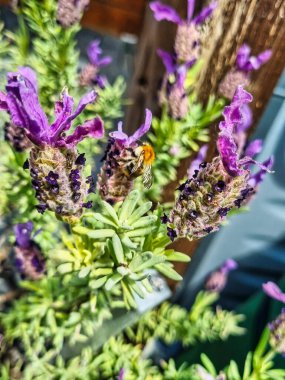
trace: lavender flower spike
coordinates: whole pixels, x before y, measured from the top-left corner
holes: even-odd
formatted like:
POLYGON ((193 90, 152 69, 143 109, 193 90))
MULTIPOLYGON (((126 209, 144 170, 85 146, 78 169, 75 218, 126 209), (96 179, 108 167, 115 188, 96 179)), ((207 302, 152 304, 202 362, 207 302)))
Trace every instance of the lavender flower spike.
POLYGON ((103 90, 107 82, 107 78, 103 76, 98 73, 101 67, 108 65, 112 62, 112 58, 110 56, 100 57, 102 54, 102 50, 100 47, 100 40, 93 40, 89 45, 87 49, 87 53, 90 63, 85 66, 81 71, 79 81, 81 86, 85 87, 86 86, 96 85, 103 90))
POLYGON ((155 157, 154 151, 150 145, 146 144, 141 144, 139 141, 142 136, 147 133, 150 128, 152 119, 152 115, 150 111, 146 109, 146 116, 145 121, 133 135, 129 136, 122 131, 122 123, 119 123, 117 131, 110 133, 110 136, 103 159, 104 163, 98 177, 98 189, 102 198, 111 203, 118 202, 124 200, 132 188, 134 179, 139 176, 143 176, 143 182, 146 187, 150 172, 150 167, 155 157))
POLYGON ((126 369, 122 368, 119 373, 118 380, 124 380, 125 374, 125 370, 126 369))
POLYGON ((16 243, 13 250, 14 251, 15 263, 16 267, 23 278, 28 278, 32 280, 37 280, 43 277, 45 269, 45 261, 42 253, 38 244, 34 242, 31 236, 33 228, 33 224, 30 220, 26 223, 18 224, 14 226, 14 231, 16 239, 16 243))
POLYGON ((272 298, 281 302, 285 303, 285 292, 284 294, 281 290, 275 283, 271 282, 268 282, 263 284, 263 290, 266 294, 272 298))
POLYGON ((236 261, 232 259, 227 259, 223 265, 217 270, 211 273, 207 279, 205 284, 205 288, 207 291, 220 293, 225 287, 227 282, 229 273, 234 270, 237 269, 238 265, 236 261))
POLYGON ((250 56, 251 48, 247 44, 243 44, 238 51, 236 61, 235 67, 228 72, 225 77, 221 83, 219 88, 219 92, 228 99, 232 99, 235 90, 238 85, 247 86, 250 84, 250 73, 255 70, 257 70, 264 64, 269 60, 272 54, 271 50, 266 50, 257 56, 250 56))
POLYGON ((90 0, 59 0, 58 3, 57 16, 57 20, 60 25, 65 28, 66 28, 70 27, 81 20, 82 14, 89 4, 90 0))
POLYGON ((206 163, 193 173, 195 174, 179 187, 180 194, 166 222, 168 229, 168 235, 173 238, 178 237, 186 237, 190 240, 198 239, 206 235, 211 232, 217 231, 222 222, 230 210, 239 208, 247 199, 253 190, 249 183, 250 175, 249 164, 253 163, 257 165, 263 170, 269 171, 265 165, 258 163, 248 156, 240 158, 237 145, 235 141, 235 132, 236 128, 242 121, 242 107, 247 103, 251 101, 252 96, 240 87, 236 91, 232 103, 224 109, 224 121, 220 122, 220 131, 217 144, 219 153, 209 164, 206 163))
POLYGON ((73 121, 85 108, 88 104, 94 102, 97 94, 93 91, 83 96, 75 110, 73 110, 74 99, 69 96, 67 90, 63 90, 61 98, 55 105, 55 121, 50 125, 47 118, 39 103, 35 73, 28 67, 19 69, 19 73, 8 73, 7 77, 6 94, 0 92, 1 106, 2 110, 8 110, 12 123, 25 131, 26 135, 33 144, 30 154, 29 165, 33 188, 40 203, 37 207, 38 211, 42 213, 47 209, 53 211, 68 222, 76 221, 82 212, 88 192, 93 191, 94 187, 87 183, 82 173, 85 160, 78 153, 76 147, 78 143, 87 137, 99 138, 103 137, 104 131, 103 123, 99 117, 88 120, 75 128, 73 134, 67 135, 67 131, 71 128, 73 121))
POLYGON ((200 51, 200 34, 199 25, 203 23, 207 18, 211 16, 218 3, 213 2, 207 7, 203 9, 199 15, 192 19, 194 10, 195 0, 188 0, 187 20, 183 20, 176 11, 172 7, 165 5, 158 1, 151 2, 150 7, 154 14, 154 16, 157 21, 166 20, 177 24, 178 26, 175 44, 175 51, 177 55, 178 61, 184 63, 198 56, 200 51))

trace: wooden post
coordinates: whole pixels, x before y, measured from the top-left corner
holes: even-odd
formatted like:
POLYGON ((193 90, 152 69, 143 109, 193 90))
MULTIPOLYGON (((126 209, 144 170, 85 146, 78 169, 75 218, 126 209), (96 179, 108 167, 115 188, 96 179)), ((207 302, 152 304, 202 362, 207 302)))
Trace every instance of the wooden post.
MULTIPOLYGON (((147 4, 145 14, 144 23, 138 47, 138 51, 135 60, 135 72, 129 90, 129 97, 132 103, 128 108, 126 116, 125 126, 128 133, 134 132, 144 119, 145 112, 145 108, 150 108, 155 115, 158 115, 160 111, 158 103, 157 93, 165 71, 161 60, 157 55, 157 49, 160 48, 169 51, 173 51, 174 40, 176 31, 176 25, 166 21, 160 22, 155 21, 153 14, 147 4)), ((186 5, 187 1, 175 0, 162 1, 165 4, 171 5, 182 14, 186 14, 186 5)))
POLYGON ((252 106, 255 123, 260 117, 284 68, 285 56, 285 0, 219 0, 219 5, 214 15, 210 26, 211 30, 210 36, 204 50, 203 58, 205 63, 196 87, 199 98, 205 104, 210 94, 217 94, 218 90, 219 84, 229 70, 234 65, 238 49, 243 43, 247 43, 252 49, 252 53, 255 55, 266 49, 272 49, 272 58, 259 70, 253 73, 252 80, 249 90, 254 95, 254 102, 252 106))

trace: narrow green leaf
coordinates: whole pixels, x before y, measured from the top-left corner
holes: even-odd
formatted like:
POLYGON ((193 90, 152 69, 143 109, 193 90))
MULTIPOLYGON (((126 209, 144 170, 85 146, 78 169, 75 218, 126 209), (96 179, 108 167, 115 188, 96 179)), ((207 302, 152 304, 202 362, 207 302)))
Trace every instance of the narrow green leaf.
POLYGON ((115 233, 112 237, 112 243, 114 251, 115 256, 118 263, 119 264, 123 263, 124 261, 124 253, 121 241, 118 235, 116 234, 115 233))
POLYGON ((181 281, 182 279, 182 278, 172 267, 167 264, 169 263, 162 263, 154 266, 156 267, 155 268, 161 273, 167 277, 176 281, 181 281))
POLYGON ((125 232, 125 235, 129 237, 142 237, 149 234, 153 231, 153 227, 150 227, 146 228, 141 228, 134 230, 125 232))
POLYGON ((167 260, 170 261, 185 262, 189 262, 191 260, 189 256, 183 253, 172 250, 166 250, 165 253, 167 260))
POLYGON ((122 279, 122 277, 119 273, 115 273, 117 274, 112 275, 107 281, 105 284, 105 288, 108 292, 109 291, 122 279))
POLYGON ((114 235, 115 231, 111 229, 101 229, 97 230, 89 230, 88 235, 87 233, 88 237, 89 237, 93 239, 100 239, 112 237, 114 235))
POLYGON ((89 286, 93 289, 97 289, 102 287, 106 282, 108 277, 106 276, 102 277, 98 279, 89 281, 89 286))
POLYGON ((73 264, 71 263, 62 263, 64 264, 60 264, 57 268, 58 272, 62 274, 69 273, 73 271, 73 264))
POLYGON ((214 376, 217 376, 217 373, 215 368, 213 364, 209 358, 208 358, 206 354, 202 353, 200 357, 202 363, 209 373, 214 376))
POLYGON ((153 257, 146 261, 142 264, 134 268, 134 272, 139 272, 149 268, 153 268, 157 265, 161 263, 165 262, 165 257, 163 256, 153 256, 153 257))
POLYGON ((126 198, 123 203, 119 211, 119 220, 120 222, 124 222, 129 218, 136 206, 140 196, 138 190, 133 190, 126 198))
POLYGON ((105 210, 112 219, 117 226, 119 224, 119 220, 117 214, 115 210, 108 202, 104 201, 102 201, 103 211, 105 210))
POLYGON ((130 225, 140 219, 140 217, 144 215, 150 210, 152 206, 152 202, 147 202, 145 203, 139 207, 129 216, 127 221, 130 225))
POLYGON ((85 267, 83 268, 79 271, 78 276, 80 278, 84 278, 88 276, 91 270, 91 267, 85 267))
POLYGON ((119 227, 118 226, 112 219, 105 216, 99 213, 94 213, 93 215, 96 220, 108 225, 110 225, 115 228, 119 227))
POLYGON ((153 215, 148 215, 150 216, 141 217, 139 220, 132 224, 132 227, 135 229, 144 227, 149 226, 151 226, 157 220, 157 216, 153 215))

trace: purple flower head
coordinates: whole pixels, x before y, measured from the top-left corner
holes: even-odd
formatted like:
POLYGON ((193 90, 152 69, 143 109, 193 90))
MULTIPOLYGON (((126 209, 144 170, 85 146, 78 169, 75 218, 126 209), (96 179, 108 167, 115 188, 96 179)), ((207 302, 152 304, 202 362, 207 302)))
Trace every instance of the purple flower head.
POLYGON ((199 151, 196 158, 193 160, 187 172, 188 179, 189 178, 190 178, 194 175, 195 171, 195 170, 199 170, 201 164, 202 166, 204 161, 205 161, 208 149, 208 144, 207 146, 206 144, 202 146, 199 151))
POLYGON ((267 167, 253 160, 251 156, 246 156, 240 159, 237 145, 235 139, 235 131, 238 129, 239 125, 243 123, 243 105, 252 101, 252 97, 251 94, 244 90, 242 86, 238 86, 230 106, 225 107, 223 115, 225 120, 219 123, 220 132, 217 143, 218 150, 225 169, 230 176, 239 176, 244 172, 244 168, 251 164, 256 164, 263 170, 270 171, 267 167))
POLYGON ((162 4, 160 1, 154 1, 150 3, 150 7, 154 14, 155 19, 158 21, 166 20, 174 23, 180 25, 185 23, 189 24, 192 22, 197 25, 202 24, 205 20, 211 16, 214 10, 217 6, 217 2, 213 2, 207 7, 205 7, 192 21, 193 14, 194 12, 195 0, 188 0, 187 15, 187 20, 183 20, 179 15, 175 9, 170 6, 162 4))
POLYGON ((119 373, 118 380, 124 380, 125 373, 125 369, 123 368, 122 368, 119 373))
POLYGON ((129 137, 127 134, 122 131, 122 123, 121 121, 118 125, 118 130, 110 133, 110 137, 121 142, 121 144, 125 146, 129 146, 133 144, 140 139, 143 135, 147 133, 151 126, 152 118, 152 114, 150 110, 146 109, 146 116, 145 121, 132 136, 129 137))
POLYGON ((229 272, 234 270, 238 268, 238 265, 236 261, 232 259, 227 259, 221 267, 220 269, 223 273, 228 274, 229 272))
POLYGON ((261 152, 263 147, 263 141, 260 139, 256 139, 249 143, 245 150, 244 155, 245 156, 250 157, 254 158, 253 157, 261 152))
POLYGON ((66 89, 63 90, 61 100, 55 103, 55 120, 50 126, 46 116, 39 102, 36 79, 34 71, 27 67, 19 68, 19 73, 8 73, 7 76, 6 94, 0 93, 0 105, 2 110, 6 110, 10 113, 11 121, 17 126, 25 129, 28 138, 37 146, 45 146, 73 148, 82 140, 87 136, 95 138, 99 138, 103 137, 104 129, 102 120, 98 117, 87 121, 80 126, 76 127, 74 133, 66 137, 65 134, 71 127, 73 121, 85 108, 89 104, 95 101, 97 94, 93 91, 83 96, 74 112, 73 109, 74 100, 68 93, 66 89))
POLYGON ((281 290, 275 283, 271 282, 267 282, 262 285, 263 289, 263 290, 266 294, 272 298, 281 302, 285 303, 285 292, 284 294, 281 290))
POLYGON ((112 62, 112 58, 110 56, 100 57, 102 54, 102 50, 100 46, 100 41, 98 40, 93 40, 89 45, 87 49, 87 53, 90 63, 95 66, 99 68, 110 64, 112 62))
POLYGON ((21 223, 14 226, 14 233, 16 238, 16 242, 19 247, 24 248, 28 248, 31 246, 32 242, 31 236, 33 228, 33 223, 30 221, 29 221, 25 223, 21 223))
POLYGON ((252 124, 253 120, 253 117, 251 109, 247 103, 246 103, 241 106, 242 120, 242 122, 237 125, 236 130, 237 133, 245 132, 252 124))
POLYGON ((250 72, 256 70, 257 70, 271 58, 272 52, 271 50, 266 50, 256 56, 250 56, 251 52, 251 48, 246 44, 243 44, 240 48, 237 54, 236 65, 239 70, 246 72, 250 72))

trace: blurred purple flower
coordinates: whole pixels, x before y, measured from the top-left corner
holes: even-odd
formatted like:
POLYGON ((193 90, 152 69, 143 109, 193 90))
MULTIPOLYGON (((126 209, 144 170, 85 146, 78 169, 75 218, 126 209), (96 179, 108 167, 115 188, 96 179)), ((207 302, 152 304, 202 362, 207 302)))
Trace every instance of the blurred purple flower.
POLYGON ((283 293, 279 287, 273 282, 268 282, 263 284, 263 290, 266 294, 272 298, 281 302, 285 303, 285 293, 283 293))
POLYGON ((205 7, 192 21, 193 14, 194 12, 195 0, 188 0, 187 15, 187 20, 183 20, 176 11, 175 9, 170 6, 164 4, 159 1, 154 1, 150 3, 150 7, 154 14, 155 19, 158 21, 166 20, 175 23, 179 25, 192 22, 197 25, 203 23, 206 19, 210 17, 217 6, 217 2, 215 1, 211 2, 209 6, 205 7))
POLYGON ((14 231, 17 245, 23 248, 28 248, 31 244, 31 240, 32 242, 31 236, 33 228, 33 223, 30 221, 28 221, 28 222, 15 225, 14 227, 14 231))
POLYGON ((266 50, 256 56, 250 56, 251 52, 251 48, 247 44, 243 44, 238 51, 237 55, 236 64, 237 68, 242 71, 248 72, 252 71, 257 70, 270 59, 272 55, 272 51, 270 50, 266 50))
POLYGON ((238 268, 238 265, 236 261, 232 259, 227 259, 221 267, 217 270, 211 273, 207 279, 205 283, 205 288, 207 291, 216 292, 220 292, 225 288, 228 278, 229 273, 234 270, 238 268))
POLYGON ((112 58, 109 56, 101 57, 102 53, 102 49, 101 49, 99 40, 93 40, 89 45, 87 49, 87 53, 90 63, 83 68, 81 72, 79 81, 81 86, 87 86, 96 85, 102 89, 106 86, 107 81, 106 77, 99 74, 99 71, 101 67, 108 65, 112 62, 112 58))
POLYGON ((65 28, 70 27, 81 20, 82 14, 89 4, 90 0, 58 0, 57 19, 58 23, 63 27, 65 28))
POLYGON ((65 133, 71 128, 72 122, 85 108, 89 103, 93 103, 98 95, 93 91, 87 94, 81 99, 75 111, 72 111, 74 102, 72 97, 69 96, 66 89, 63 91, 61 100, 55 103, 55 111, 56 119, 50 126, 46 116, 39 102, 35 72, 27 67, 19 68, 19 73, 8 73, 7 77, 6 94, 0 92, 1 106, 1 110, 6 110, 10 113, 11 121, 17 126, 26 130, 27 137, 37 146, 43 146, 48 145, 54 147, 63 147, 72 148, 87 136, 95 138, 99 138, 103 137, 104 131, 103 122, 99 117, 86 121, 82 126, 78 126, 72 135, 65 136, 65 133))
POLYGON ((124 380, 125 373, 125 369, 123 368, 122 368, 119 373, 118 380, 124 380))
POLYGON ((30 220, 28 222, 15 225, 14 228, 14 232, 16 240, 16 243, 14 247, 15 265, 18 270, 22 275, 24 277, 34 280, 40 279, 42 277, 45 270, 45 261, 39 246, 37 243, 35 243, 31 236, 33 228, 33 224, 30 220))
MULTIPOLYGON (((269 170, 261 169, 256 173, 250 176, 249 181, 250 186, 251 186, 256 189, 259 184, 263 181, 265 176, 268 171, 269 170)), ((270 170, 273 166, 274 162, 274 159, 272 155, 269 159, 263 162, 263 166, 270 170)))

